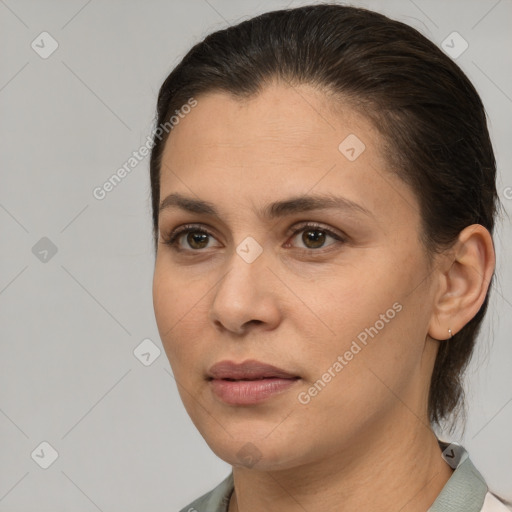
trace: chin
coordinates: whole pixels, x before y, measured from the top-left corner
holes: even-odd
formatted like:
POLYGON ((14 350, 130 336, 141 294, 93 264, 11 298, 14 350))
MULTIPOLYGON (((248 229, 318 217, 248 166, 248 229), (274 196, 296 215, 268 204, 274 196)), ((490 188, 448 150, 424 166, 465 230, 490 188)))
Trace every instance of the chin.
POLYGON ((288 469, 301 464, 304 455, 297 448, 306 448, 303 443, 307 436, 301 435, 300 439, 292 440, 288 432, 284 431, 278 436, 273 432, 269 435, 272 430, 267 424, 266 429, 246 428, 240 428, 240 433, 235 432, 233 428, 226 428, 221 438, 203 436, 208 445, 217 456, 232 466, 263 471, 280 470, 288 469))

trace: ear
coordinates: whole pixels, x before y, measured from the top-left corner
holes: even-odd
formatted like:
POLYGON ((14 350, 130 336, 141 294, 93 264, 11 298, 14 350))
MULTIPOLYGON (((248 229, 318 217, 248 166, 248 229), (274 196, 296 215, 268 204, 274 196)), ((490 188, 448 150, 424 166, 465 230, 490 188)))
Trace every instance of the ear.
POLYGON ((456 243, 449 253, 450 255, 446 267, 441 271, 439 285, 433 306, 433 312, 429 326, 428 335, 436 340, 446 340, 450 338, 449 328, 453 336, 460 331, 477 313, 485 299, 487 292, 495 267, 495 254, 491 235, 486 228, 478 224, 473 224, 461 231, 456 243))

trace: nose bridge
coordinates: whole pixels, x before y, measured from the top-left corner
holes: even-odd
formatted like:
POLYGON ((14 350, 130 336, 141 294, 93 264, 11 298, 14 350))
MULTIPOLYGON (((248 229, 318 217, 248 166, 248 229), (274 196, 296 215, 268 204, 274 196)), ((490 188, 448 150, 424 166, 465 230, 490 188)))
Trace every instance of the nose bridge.
POLYGON ((266 323, 273 323, 277 317, 277 305, 268 285, 272 276, 267 267, 267 261, 262 247, 253 237, 247 237, 235 247, 225 269, 226 272, 217 287, 211 306, 211 312, 212 320, 219 322, 229 330, 240 331, 245 323, 255 320, 266 323))
POLYGON ((262 247, 251 237, 247 237, 243 241, 237 245, 227 263, 226 273, 220 283, 216 295, 216 299, 221 293, 226 294, 231 296, 239 302, 243 301, 244 297, 248 297, 254 295, 257 290, 258 285, 264 283, 268 273, 262 247))

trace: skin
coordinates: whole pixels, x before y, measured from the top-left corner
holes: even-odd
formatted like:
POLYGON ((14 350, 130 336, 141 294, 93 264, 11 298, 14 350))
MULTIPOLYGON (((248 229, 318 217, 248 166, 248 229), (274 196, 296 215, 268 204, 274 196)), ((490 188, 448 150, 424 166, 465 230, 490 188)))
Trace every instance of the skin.
POLYGON ((233 466, 235 489, 229 504, 230 512, 329 510, 377 510, 426 511, 452 474, 451 468, 445 463, 427 417, 427 401, 430 378, 439 344, 460 330, 476 314, 485 297, 494 266, 494 253, 490 233, 480 225, 467 226, 453 247, 430 262, 420 239, 420 211, 413 191, 390 171, 382 153, 382 138, 368 120, 344 104, 334 106, 325 93, 306 85, 293 87, 275 82, 253 97, 243 101, 223 92, 208 93, 197 98, 199 104, 174 128, 166 144, 162 162, 161 201, 174 192, 213 203, 219 212, 219 218, 171 207, 161 211, 159 221, 160 236, 153 282, 154 309, 159 331, 186 410, 213 452, 233 466), (292 388, 258 405, 229 406, 213 395, 205 374, 214 363, 226 359, 238 362, 253 359, 272 364, 300 377, 292 388), (368 209, 370 214, 337 209, 304 211, 269 220, 257 214, 266 204, 296 196, 331 193, 348 199, 368 209), (299 403, 298 394, 307 391, 350 347, 352 342, 396 303, 403 307, 308 404, 299 403), (211 233, 202 247, 183 234, 174 249, 163 242, 175 228, 190 223, 198 224, 211 233), (337 148, 349 134, 355 134, 367 147, 355 161, 349 161, 337 148), (320 246, 306 236, 308 228, 291 235, 290 228, 303 226, 308 221, 346 237, 343 243, 319 230, 320 246), (235 249, 248 235, 256 239, 264 252, 250 264, 235 249), (249 442, 257 449, 251 462, 240 457, 249 442))

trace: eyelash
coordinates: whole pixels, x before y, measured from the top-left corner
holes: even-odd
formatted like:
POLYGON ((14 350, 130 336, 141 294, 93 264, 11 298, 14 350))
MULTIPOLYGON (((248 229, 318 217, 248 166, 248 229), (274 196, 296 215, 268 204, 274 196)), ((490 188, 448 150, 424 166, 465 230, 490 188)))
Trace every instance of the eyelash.
MULTIPOLYGON (((172 232, 168 237, 163 239, 163 243, 176 251, 187 252, 193 252, 197 253, 202 252, 206 249, 180 249, 178 246, 178 242, 181 236, 190 232, 193 232, 207 235, 213 238, 215 238, 213 234, 198 225, 188 224, 190 225, 185 225, 172 232)), ((316 231, 320 231, 331 237, 340 243, 346 243, 347 241, 345 237, 319 224, 313 223, 308 223, 298 227, 288 235, 291 238, 295 237, 297 234, 307 230, 316 231)), ((308 253, 315 252, 321 252, 326 247, 322 247, 318 249, 298 248, 308 253)), ((329 246, 337 244, 329 244, 329 246)))

